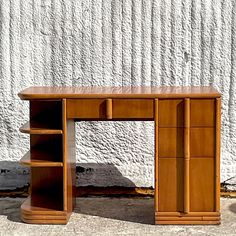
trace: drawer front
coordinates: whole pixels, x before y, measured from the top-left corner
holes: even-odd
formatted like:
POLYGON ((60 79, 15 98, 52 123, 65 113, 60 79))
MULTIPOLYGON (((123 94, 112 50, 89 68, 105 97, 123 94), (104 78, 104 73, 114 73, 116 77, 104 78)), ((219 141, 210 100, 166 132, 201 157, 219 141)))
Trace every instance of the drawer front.
POLYGON ((160 158, 159 161, 159 165, 158 176, 156 177, 158 180, 158 211, 163 212, 183 212, 184 208, 183 206, 184 192, 184 184, 183 186, 184 180, 184 160, 181 158, 160 158))
POLYGON ((161 158, 180 157, 184 157, 184 129, 182 128, 159 128, 158 136, 159 140, 158 139, 159 145, 158 151, 160 159, 161 158))
POLYGON ((214 158, 198 157, 200 158, 191 158, 190 161, 190 184, 190 211, 193 212, 213 212, 215 209, 215 170, 214 171, 215 162, 214 158))
POLYGON ((158 117, 159 127, 183 127, 184 125, 184 100, 182 99, 159 99, 158 105, 159 107, 158 117))
POLYGON ((191 127, 211 127, 215 126, 215 99, 191 99, 190 104, 190 123, 191 127))
POLYGON ((112 117, 115 119, 153 119, 153 99, 113 99, 112 102, 112 117))
POLYGON ((104 99, 67 99, 67 118, 89 119, 102 119, 106 118, 106 100, 104 99))
POLYGON ((214 157, 215 155, 215 129, 213 128, 191 128, 190 131, 190 153, 191 157, 214 157))

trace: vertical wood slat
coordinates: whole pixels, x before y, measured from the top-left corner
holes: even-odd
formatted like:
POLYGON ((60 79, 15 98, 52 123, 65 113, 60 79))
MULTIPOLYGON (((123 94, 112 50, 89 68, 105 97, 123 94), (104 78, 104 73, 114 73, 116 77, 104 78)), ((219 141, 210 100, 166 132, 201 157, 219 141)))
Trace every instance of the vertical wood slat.
POLYGON ((75 156, 75 124, 74 120, 68 119, 67 118, 67 100, 63 98, 62 102, 62 106, 63 114, 62 112, 63 130, 63 209, 68 213, 66 214, 71 214, 72 211, 75 205, 75 181, 76 175, 75 177, 76 166, 75 161, 76 163, 75 156))
POLYGON ((215 201, 215 211, 218 212, 220 211, 220 147, 221 123, 221 98, 216 98, 216 137, 215 162, 215 201))
POLYGON ((155 132, 155 161, 154 165, 155 177, 155 183, 154 190, 155 188, 154 197, 155 212, 159 211, 158 210, 158 154, 159 156, 158 151, 158 99, 155 99, 154 102, 154 118, 155 128, 154 126, 155 132))
POLYGON ((112 99, 106 99, 106 118, 108 119, 112 119, 112 99))
POLYGON ((67 124, 66 107, 66 99, 63 99, 62 102, 62 115, 63 133, 63 143, 62 141, 63 149, 63 207, 64 211, 66 211, 68 210, 67 201, 67 148, 66 150, 67 144, 67 124))
MULTIPOLYGON (((32 117, 33 108, 32 104, 32 100, 30 100, 29 103, 29 112, 30 110, 29 115, 29 120, 30 118, 29 123, 31 127, 32 117)), ((32 168, 34 167, 30 167, 30 182, 29 191, 29 195, 32 196, 32 184, 33 180, 32 175, 32 168)), ((32 136, 30 133, 30 150, 32 150, 32 136)))
POLYGON ((189 171, 190 153, 190 100, 189 98, 185 98, 184 102, 185 106, 184 113, 184 211, 185 213, 189 213, 190 209, 189 189, 189 175, 190 177, 189 171))

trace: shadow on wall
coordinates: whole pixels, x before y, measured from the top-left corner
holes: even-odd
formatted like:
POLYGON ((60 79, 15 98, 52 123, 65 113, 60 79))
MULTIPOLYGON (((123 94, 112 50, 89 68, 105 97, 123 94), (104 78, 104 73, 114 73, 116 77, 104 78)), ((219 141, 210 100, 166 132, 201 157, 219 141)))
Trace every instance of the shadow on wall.
MULTIPOLYGON (((135 187, 135 184, 129 179, 123 176, 122 174, 114 164, 108 163, 77 163, 76 170, 76 186, 97 186, 101 187, 112 186, 116 186, 135 187)), ((0 191, 8 191, 6 190, 12 191, 20 189, 29 185, 30 168, 26 166, 22 166, 19 162, 1 161, 0 164, 0 191)))
POLYGON ((7 190, 16 190, 20 188, 28 186, 29 180, 30 169, 28 167, 20 165, 20 163, 19 162, 5 161, 0 161, 0 191, 7 190))
POLYGON ((76 167, 76 185, 79 186, 88 186, 88 185, 104 187, 105 186, 120 186, 131 187, 135 187, 135 184, 129 179, 123 176, 122 174, 114 164, 110 163, 78 163, 76 167))
MULTIPOLYGON (((73 212, 81 214, 96 216, 133 222, 148 224, 152 224, 154 221, 153 213, 154 209, 153 200, 152 198, 146 199, 136 199, 134 200, 125 198, 121 199, 111 198, 98 198, 95 200, 91 198, 77 198, 77 205, 73 212)), ((94 184, 104 186, 104 183, 110 186, 117 184, 121 185, 134 187, 135 185, 132 181, 122 175, 118 169, 113 164, 95 163, 85 163, 81 164, 77 164, 76 171, 77 185, 82 179, 83 182, 88 181, 88 185, 94 184)), ((5 161, 1 162, 0 177, 1 190, 9 188, 13 191, 23 186, 28 186, 30 171, 28 167, 21 166, 18 162, 11 162, 5 161)), ((24 200, 24 198, 2 198, 0 201, 0 215, 5 215, 8 220, 15 222, 21 222, 20 215, 20 207, 24 200)))

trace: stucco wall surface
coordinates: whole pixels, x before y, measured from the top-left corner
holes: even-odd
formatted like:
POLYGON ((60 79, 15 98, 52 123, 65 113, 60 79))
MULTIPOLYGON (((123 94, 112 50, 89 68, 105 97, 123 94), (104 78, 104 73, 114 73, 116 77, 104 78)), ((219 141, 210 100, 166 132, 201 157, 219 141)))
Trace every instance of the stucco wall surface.
MULTIPOLYGON (((27 183, 29 172, 27 168, 20 167, 17 162, 29 148, 29 137, 19 133, 18 129, 28 118, 28 103, 19 100, 17 93, 28 86, 39 85, 96 85, 100 86, 145 85, 212 85, 222 93, 222 122, 221 177, 222 182, 236 175, 236 84, 235 80, 236 70, 236 0, 231 0, 79 0, 0 0, 0 189, 21 187, 27 183)), ((77 124, 77 162, 78 185, 94 185, 153 186, 154 134, 153 122, 82 122, 77 124)), ((231 180, 232 187, 236 182, 231 180)))

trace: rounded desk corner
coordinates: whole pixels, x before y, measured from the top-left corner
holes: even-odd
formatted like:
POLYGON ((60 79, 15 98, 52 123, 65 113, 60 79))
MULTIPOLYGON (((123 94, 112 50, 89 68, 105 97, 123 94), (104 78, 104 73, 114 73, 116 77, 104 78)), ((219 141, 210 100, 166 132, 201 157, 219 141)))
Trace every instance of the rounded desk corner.
POLYGON ((64 225, 68 223, 71 213, 70 213, 63 211, 59 212, 59 213, 56 211, 47 211, 41 210, 39 211, 30 209, 30 205, 29 197, 21 206, 20 211, 21 209, 21 213, 20 217, 23 222, 30 224, 53 224, 64 225))
POLYGON ((23 100, 24 98, 23 94, 21 93, 23 92, 20 92, 17 94, 20 99, 23 100))

